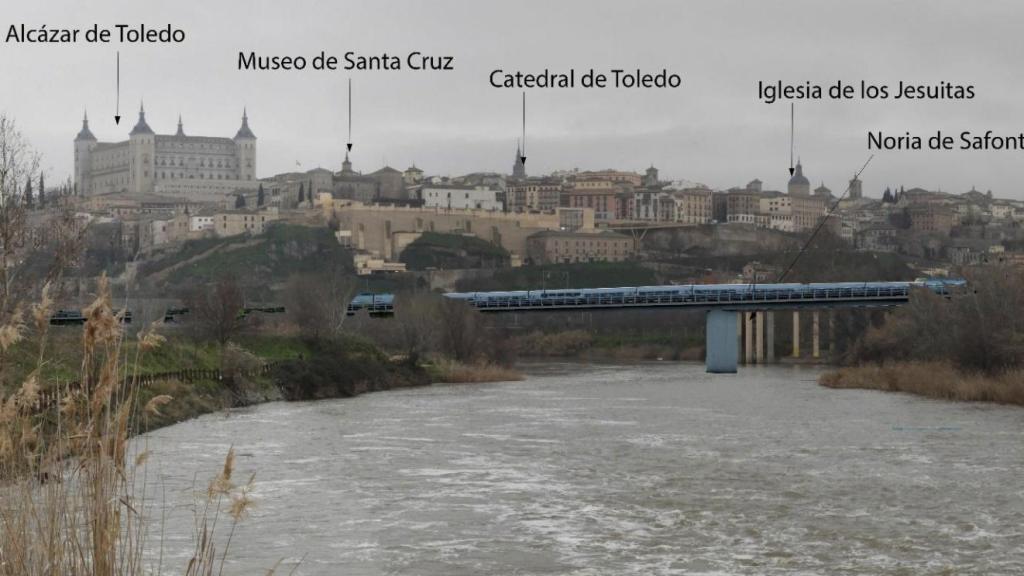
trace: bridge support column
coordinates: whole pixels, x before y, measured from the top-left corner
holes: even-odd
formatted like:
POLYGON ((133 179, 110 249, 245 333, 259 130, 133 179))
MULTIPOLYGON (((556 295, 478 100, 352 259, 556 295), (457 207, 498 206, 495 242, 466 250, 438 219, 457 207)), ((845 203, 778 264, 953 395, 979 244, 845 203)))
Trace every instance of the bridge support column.
POLYGON ((775 353, 774 312, 768 310, 765 314, 766 322, 765 321, 767 362, 770 363, 774 363, 776 359, 775 353))
POLYGON ((836 358, 836 309, 831 309, 828 314, 828 335, 829 341, 828 346, 829 354, 829 358, 833 359, 836 358))
POLYGON ((756 362, 759 364, 763 364, 765 360, 765 355, 764 340, 765 332, 764 328, 765 324, 765 313, 762 311, 757 311, 755 317, 755 340, 756 362))
POLYGON ((744 320, 744 364, 748 365, 753 363, 753 323, 752 314, 748 312, 740 312, 744 320))
POLYGON ((738 346, 738 334, 741 320, 736 312, 721 310, 710 310, 706 315, 706 371, 710 373, 737 373, 738 346))
POLYGON ((794 310, 793 313, 792 346, 792 354, 793 358, 800 358, 800 314, 798 310, 794 310))
POLYGON ((737 356, 736 360, 740 364, 743 360, 744 348, 743 344, 744 330, 744 315, 741 313, 734 313, 736 321, 736 346, 737 356))
POLYGON ((820 358, 820 314, 818 310, 814 310, 812 318, 812 354, 813 358, 820 358))

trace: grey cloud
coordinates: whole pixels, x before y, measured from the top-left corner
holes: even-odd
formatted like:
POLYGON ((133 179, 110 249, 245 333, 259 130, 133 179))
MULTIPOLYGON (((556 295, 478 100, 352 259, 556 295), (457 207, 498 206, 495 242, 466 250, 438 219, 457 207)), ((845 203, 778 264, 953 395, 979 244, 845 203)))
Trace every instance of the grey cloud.
MULTIPOLYGON (((756 81, 896 81, 973 83, 979 95, 974 101, 912 104, 864 102, 798 104, 798 149, 810 178, 838 189, 867 156, 866 130, 998 130, 1015 134, 1024 128, 1023 79, 1014 70, 1024 44, 1018 32, 1024 6, 1009 2, 826 2, 785 0, 777 2, 530 1, 508 2, 258 2, 244 1, 155 3, 57 0, 8 6, 4 22, 78 27, 119 22, 171 23, 186 29, 190 39, 182 46, 123 46, 122 127, 113 125, 113 46, 3 46, 5 82, 0 83, 0 107, 16 117, 56 178, 71 172, 71 142, 86 106, 99 139, 122 139, 133 122, 138 99, 145 98, 149 121, 157 131, 172 132, 179 112, 190 134, 232 135, 245 105, 260 143, 261 177, 302 165, 338 167, 345 143, 345 73, 253 73, 234 70, 238 50, 311 55, 320 52, 404 53, 412 50, 456 56, 455 73, 356 72, 355 163, 367 171, 385 162, 401 168, 414 162, 430 173, 453 174, 478 170, 509 171, 519 128, 518 91, 489 88, 486 76, 491 69, 667 68, 685 77, 678 90, 534 90, 529 93, 529 169, 533 173, 571 167, 641 169, 654 162, 666 177, 691 179, 724 188, 759 176, 768 186, 783 187, 788 159, 788 111, 785 103, 768 106, 756 100, 756 81)), ((868 194, 877 195, 885 185, 915 185, 959 191, 974 187, 1021 199, 1022 152, 923 152, 880 152, 864 177, 868 194)))

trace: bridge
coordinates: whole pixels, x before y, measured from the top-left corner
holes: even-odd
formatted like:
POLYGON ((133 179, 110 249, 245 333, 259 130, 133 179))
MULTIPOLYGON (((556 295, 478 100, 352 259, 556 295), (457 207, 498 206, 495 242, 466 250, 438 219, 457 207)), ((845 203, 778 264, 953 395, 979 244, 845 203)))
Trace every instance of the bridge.
POLYGON ((876 282, 678 285, 608 288, 446 293, 443 297, 464 302, 483 313, 509 313, 566 310, 647 308, 685 308, 706 310, 706 370, 712 373, 736 373, 740 348, 740 334, 744 335, 744 353, 748 363, 755 355, 763 362, 766 336, 769 355, 774 354, 774 310, 794 310, 794 355, 799 356, 799 309, 813 310, 813 336, 815 357, 818 350, 818 310, 848 307, 891 307, 907 303, 913 290, 926 290, 943 295, 949 295, 966 281, 958 279, 930 279, 910 282, 876 282))

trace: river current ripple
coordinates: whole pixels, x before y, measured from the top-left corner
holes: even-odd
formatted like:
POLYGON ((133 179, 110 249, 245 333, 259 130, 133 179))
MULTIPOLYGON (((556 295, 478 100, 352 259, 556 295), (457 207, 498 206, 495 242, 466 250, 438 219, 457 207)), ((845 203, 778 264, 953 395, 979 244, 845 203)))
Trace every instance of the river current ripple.
POLYGON ((164 566, 180 569, 187 560, 192 539, 192 498, 219 468, 230 445, 238 452, 237 479, 256 472, 256 507, 235 533, 225 573, 256 574, 282 560, 279 575, 301 560, 296 575, 415 575, 900 574, 1022 574, 1024 565, 1024 408, 952 403, 871 391, 836 391, 817 386, 815 369, 787 367, 751 368, 734 375, 707 375, 695 364, 652 363, 632 365, 543 364, 527 366, 524 382, 431 387, 371 394, 351 399, 298 403, 271 403, 232 413, 209 415, 143 436, 153 454, 148 473, 150 501, 167 512, 154 530, 163 530, 164 566))

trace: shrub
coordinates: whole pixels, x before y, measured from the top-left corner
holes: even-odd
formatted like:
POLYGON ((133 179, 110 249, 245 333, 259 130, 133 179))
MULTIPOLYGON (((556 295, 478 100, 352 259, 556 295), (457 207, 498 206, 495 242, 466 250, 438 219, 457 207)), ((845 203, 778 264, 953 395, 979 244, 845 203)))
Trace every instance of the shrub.
POLYGON ((317 341, 310 344, 311 357, 283 361, 274 366, 273 375, 286 398, 290 400, 303 400, 333 397, 348 397, 371 391, 407 386, 429 384, 428 380, 422 370, 407 364, 392 364, 379 350, 359 339, 334 339, 317 341))
POLYGON ((906 392, 936 398, 961 401, 984 401, 1020 405, 1024 405, 1024 370, 1016 369, 993 375, 977 372, 965 372, 958 370, 949 362, 892 362, 885 365, 870 364, 862 366, 847 367, 824 373, 819 380, 820 385, 832 388, 851 388, 906 392))
POLYGON ((915 291, 909 304, 892 312, 881 326, 870 328, 852 352, 849 360, 860 363, 867 362, 886 363, 894 360, 947 361, 964 372, 979 371, 994 375, 1024 366, 1024 290, 1024 270, 998 268, 973 272, 970 276, 967 289, 947 299, 925 290, 915 291))

